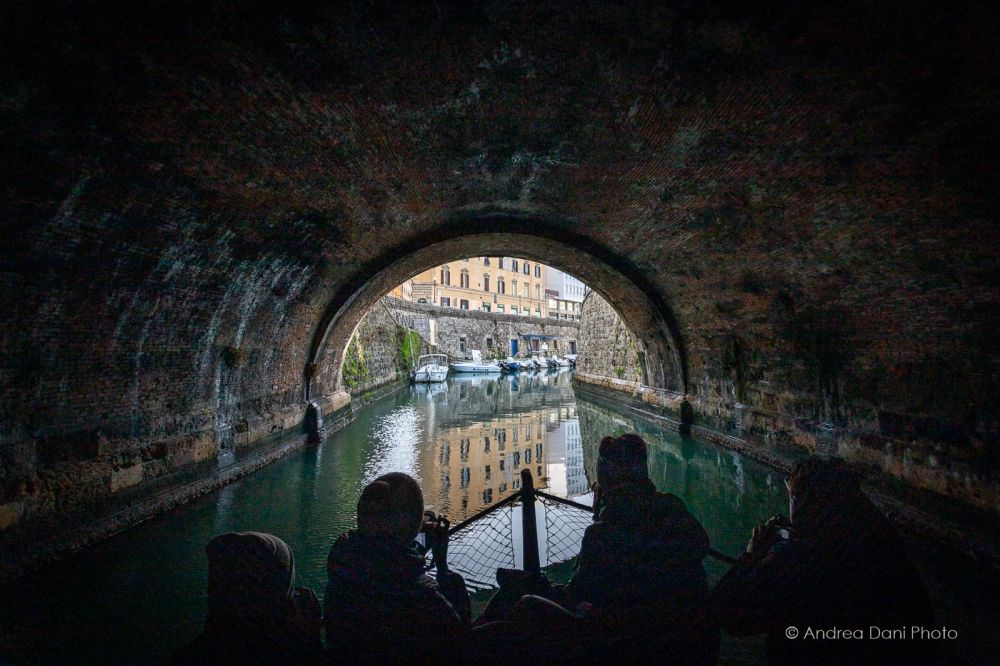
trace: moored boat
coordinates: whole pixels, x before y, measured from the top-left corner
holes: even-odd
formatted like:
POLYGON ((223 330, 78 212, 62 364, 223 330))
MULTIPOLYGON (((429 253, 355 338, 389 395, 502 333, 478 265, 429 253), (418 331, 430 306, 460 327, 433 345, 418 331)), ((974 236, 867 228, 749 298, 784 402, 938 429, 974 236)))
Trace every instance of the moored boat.
POLYGON ((494 361, 487 362, 483 361, 480 350, 472 350, 470 354, 472 358, 472 360, 452 362, 450 368, 456 372, 467 373, 500 373, 501 369, 498 363, 494 361))
POLYGON ((441 382, 445 381, 448 373, 447 356, 444 354, 429 354, 427 355, 422 355, 418 358, 417 367, 413 374, 413 381, 420 383, 428 383, 441 382))

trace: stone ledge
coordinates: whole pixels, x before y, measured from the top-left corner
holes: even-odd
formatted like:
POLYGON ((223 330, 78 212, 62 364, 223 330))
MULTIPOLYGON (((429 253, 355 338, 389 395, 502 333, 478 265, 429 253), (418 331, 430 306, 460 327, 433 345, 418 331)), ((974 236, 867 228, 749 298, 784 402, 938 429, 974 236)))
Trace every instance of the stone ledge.
MULTIPOLYGON (((0 583, 17 578, 95 543, 233 482, 285 456, 306 444, 306 434, 292 427, 279 432, 270 442, 264 441, 226 467, 219 469, 215 460, 188 466, 169 475, 176 481, 170 487, 160 489, 145 497, 137 497, 131 493, 114 498, 117 503, 99 516, 66 515, 59 516, 57 522, 43 521, 30 526, 31 532, 17 535, 3 534, 6 539, 0 540, 0 583), (87 521, 81 526, 77 523, 81 520, 87 521)), ((342 428, 354 419, 354 411, 340 408, 331 422, 325 424, 326 435, 342 428)), ((141 484, 128 489, 142 494, 141 484)), ((161 478, 160 483, 168 482, 169 478, 161 478)), ((330 398, 337 403, 336 394, 330 398)))
POLYGON ((580 320, 562 320, 549 317, 536 317, 494 312, 485 312, 477 310, 467 310, 430 304, 415 303, 387 296, 384 297, 387 307, 401 310, 405 310, 443 317, 452 317, 462 319, 475 319, 489 321, 500 321, 514 323, 528 323, 542 326, 547 325, 574 328, 580 328, 580 320))

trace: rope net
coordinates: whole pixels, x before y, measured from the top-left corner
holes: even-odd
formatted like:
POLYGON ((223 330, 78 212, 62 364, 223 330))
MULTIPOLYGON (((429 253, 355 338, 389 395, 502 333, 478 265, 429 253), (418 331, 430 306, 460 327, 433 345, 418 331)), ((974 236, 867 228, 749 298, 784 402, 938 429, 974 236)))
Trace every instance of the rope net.
MULTIPOLYGON (((496 574, 497 568, 516 569, 523 568, 524 556, 523 550, 522 501, 518 498, 504 506, 480 515, 450 533, 448 553, 449 569, 462 575, 471 591, 483 591, 497 588, 496 574)), ((564 578, 571 567, 557 567, 570 562, 579 554, 584 531, 592 523, 592 513, 588 510, 539 496, 535 503, 536 520, 540 563, 543 568, 558 568, 555 578, 564 578)))
POLYGON ((576 557, 580 553, 584 531, 594 521, 591 511, 564 504, 545 497, 539 497, 539 502, 544 508, 544 518, 545 540, 539 539, 539 546, 542 551, 540 560, 543 567, 552 566, 566 562, 576 557))

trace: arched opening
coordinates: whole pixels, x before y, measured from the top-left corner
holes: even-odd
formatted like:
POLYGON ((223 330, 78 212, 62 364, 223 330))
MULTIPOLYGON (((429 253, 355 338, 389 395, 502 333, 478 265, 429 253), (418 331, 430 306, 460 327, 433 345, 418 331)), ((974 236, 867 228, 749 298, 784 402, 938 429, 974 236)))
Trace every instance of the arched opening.
MULTIPOLYGON (((392 259, 377 266, 362 266, 342 291, 332 295, 317 326, 308 356, 308 366, 315 369, 305 373, 307 398, 318 398, 343 389, 341 370, 345 348, 365 313, 384 295, 410 277, 435 266, 472 257, 484 262, 487 256, 502 256, 515 247, 525 260, 510 262, 528 276, 542 262, 576 276, 608 301, 635 335, 639 350, 642 384, 685 393, 688 387, 688 375, 683 343, 675 318, 661 294, 651 287, 642 274, 628 259, 573 233, 563 221, 541 216, 504 211, 473 211, 457 214, 432 237, 409 243, 387 253, 392 259)), ((528 289, 528 283, 522 280, 522 289, 528 289)), ((462 286, 468 286, 464 276, 462 286)))

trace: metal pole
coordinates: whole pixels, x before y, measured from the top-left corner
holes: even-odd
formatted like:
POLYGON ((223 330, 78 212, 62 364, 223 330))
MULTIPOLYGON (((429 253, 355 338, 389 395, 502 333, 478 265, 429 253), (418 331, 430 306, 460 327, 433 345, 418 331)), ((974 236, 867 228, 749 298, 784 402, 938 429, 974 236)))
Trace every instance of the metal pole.
POLYGON ((525 572, 534 573, 540 573, 540 564, 535 507, 535 495, 531 473, 529 469, 522 469, 521 474, 522 523, 523 543, 523 564, 525 572))

